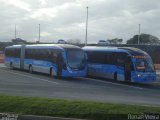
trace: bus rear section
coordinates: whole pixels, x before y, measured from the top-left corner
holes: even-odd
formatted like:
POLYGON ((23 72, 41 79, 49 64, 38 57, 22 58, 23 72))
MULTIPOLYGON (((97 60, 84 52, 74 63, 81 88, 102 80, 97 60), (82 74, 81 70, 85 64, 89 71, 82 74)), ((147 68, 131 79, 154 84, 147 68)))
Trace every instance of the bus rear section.
POLYGON ((19 68, 20 70, 21 59, 20 61, 21 55, 21 50, 22 46, 21 45, 17 45, 15 46, 10 46, 5 48, 5 60, 4 61, 6 66, 11 68, 11 69, 15 68, 19 68))
POLYGON ((91 76, 100 77, 110 79, 117 81, 139 82, 149 82, 154 81, 156 80, 156 76, 152 61, 148 54, 144 53, 143 51, 132 48, 124 48, 108 47, 110 48, 104 47, 83 47, 84 51, 87 53, 88 61, 88 75, 91 76), (135 56, 146 56, 144 60, 144 66, 138 66, 139 63, 138 62, 139 59, 135 58, 135 56), (138 68, 140 68, 143 70, 138 70, 138 68))
POLYGON ((11 46, 6 48, 5 53, 5 62, 8 67, 13 68, 23 69, 29 71, 30 73, 37 72, 46 73, 51 75, 52 76, 71 77, 82 77, 86 76, 86 72, 87 68, 86 63, 86 58, 83 50, 78 47, 69 45, 56 45, 52 44, 48 45, 42 45, 25 45, 25 47, 21 46, 11 46), (17 51, 18 48, 18 53, 17 51))

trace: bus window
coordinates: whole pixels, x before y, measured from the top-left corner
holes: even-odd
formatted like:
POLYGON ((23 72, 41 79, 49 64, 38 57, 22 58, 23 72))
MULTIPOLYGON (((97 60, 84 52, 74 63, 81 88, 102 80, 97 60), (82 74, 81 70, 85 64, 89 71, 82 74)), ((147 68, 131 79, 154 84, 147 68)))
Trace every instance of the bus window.
POLYGON ((135 62, 136 69, 137 71, 146 72, 150 72, 154 71, 154 67, 151 59, 149 58, 136 58, 136 64, 135 62))
POLYGON ((116 53, 112 52, 108 52, 107 55, 107 64, 109 64, 116 65, 117 63, 117 57, 116 53))
POLYGON ((88 56, 88 62, 95 63, 97 63, 106 64, 107 58, 106 57, 106 53, 100 52, 87 52, 88 56), (95 55, 97 58, 95 60, 95 55), (97 57, 97 56, 98 56, 99 57, 97 57))
POLYGON ((11 49, 6 49, 5 55, 9 57, 16 57, 16 58, 20 57, 20 48, 9 48, 11 49))
POLYGON ((70 67, 74 69, 81 68, 85 66, 85 62, 84 64, 85 60, 85 53, 83 51, 79 50, 68 50, 67 54, 67 58, 68 64, 70 67))
POLYGON ((125 62, 127 57, 127 54, 123 53, 117 53, 117 65, 123 67, 125 66, 125 62))

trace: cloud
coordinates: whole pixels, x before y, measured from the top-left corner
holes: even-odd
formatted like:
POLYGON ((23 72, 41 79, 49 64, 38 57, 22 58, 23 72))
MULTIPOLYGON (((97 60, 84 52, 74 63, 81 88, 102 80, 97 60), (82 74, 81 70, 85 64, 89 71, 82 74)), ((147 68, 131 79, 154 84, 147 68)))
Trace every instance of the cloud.
POLYGON ((56 9, 52 8, 42 8, 40 9, 34 10, 30 16, 31 18, 36 19, 43 19, 41 20, 45 19, 46 21, 46 19, 56 17, 58 13, 58 11, 56 9), (49 18, 47 18, 47 17, 48 17, 49 18))
POLYGON ((47 4, 46 0, 39 0, 42 6, 46 6, 47 4))
POLYGON ((17 24, 17 36, 29 41, 33 41, 38 40, 38 24, 41 24, 41 36, 42 42, 51 41, 57 41, 58 39, 62 39, 79 38, 82 42, 85 40, 86 10, 86 6, 90 7, 89 8, 88 31, 88 41, 91 43, 96 43, 100 39, 123 38, 125 41, 132 37, 133 35, 138 34, 138 24, 141 24, 141 32, 151 34, 160 37, 160 26, 159 22, 160 18, 160 1, 158 0, 123 0, 0 0, 0 17, 1 21, 0 24, 1 28, 0 29, 0 41, 8 41, 14 37, 14 25, 17 24))
MULTIPOLYGON (((5 3, 3 4, 8 4, 8 5, 16 7, 27 11, 31 11, 30 6, 30 5, 23 1, 19 0, 0 0, 0 2, 5 3)), ((9 9, 9 6, 8 7, 9 9)))

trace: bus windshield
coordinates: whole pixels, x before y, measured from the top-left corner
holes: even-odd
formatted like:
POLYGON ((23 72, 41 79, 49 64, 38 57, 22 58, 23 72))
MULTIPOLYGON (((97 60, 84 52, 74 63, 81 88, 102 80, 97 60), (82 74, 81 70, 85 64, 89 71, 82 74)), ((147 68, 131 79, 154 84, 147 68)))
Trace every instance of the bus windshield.
POLYGON ((154 68, 151 58, 147 57, 145 58, 136 58, 136 61, 135 66, 137 71, 146 72, 153 72, 154 70, 154 68))
POLYGON ((85 67, 85 55, 84 51, 80 50, 68 50, 67 53, 67 58, 68 64, 71 68, 76 69, 80 69, 85 67))

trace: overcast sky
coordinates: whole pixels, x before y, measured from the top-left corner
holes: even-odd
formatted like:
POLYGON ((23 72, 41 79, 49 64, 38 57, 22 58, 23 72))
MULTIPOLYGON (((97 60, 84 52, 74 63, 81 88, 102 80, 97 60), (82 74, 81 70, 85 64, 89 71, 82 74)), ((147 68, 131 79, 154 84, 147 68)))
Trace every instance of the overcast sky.
POLYGON ((38 40, 38 24, 41 24, 41 42, 55 42, 59 39, 65 39, 63 40, 72 39, 80 39, 83 43, 85 39, 86 12, 86 6, 90 7, 89 8, 88 35, 88 43, 94 43, 101 39, 105 40, 115 38, 121 38, 125 41, 130 38, 134 35, 138 33, 138 24, 141 24, 141 32, 151 34, 156 36, 160 38, 160 0, 0 0, 0 41, 9 41, 14 38, 14 34, 15 24, 17 25, 17 37, 24 39, 28 41, 34 41, 38 40))

